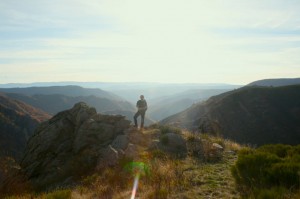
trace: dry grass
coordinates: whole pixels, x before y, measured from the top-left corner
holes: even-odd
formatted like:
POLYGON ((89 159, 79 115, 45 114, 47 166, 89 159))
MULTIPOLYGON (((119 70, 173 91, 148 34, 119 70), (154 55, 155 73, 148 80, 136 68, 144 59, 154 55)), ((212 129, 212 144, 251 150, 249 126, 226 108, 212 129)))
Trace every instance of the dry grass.
MULTIPOLYGON (((230 172, 230 168, 234 163, 237 157, 235 152, 240 150, 241 146, 231 141, 205 135, 205 139, 210 143, 214 142, 224 146, 225 150, 224 156, 218 161, 211 163, 193 157, 189 157, 184 159, 177 159, 170 157, 159 151, 148 152, 144 151, 140 153, 140 159, 135 161, 141 162, 147 166, 148 172, 143 174, 140 178, 136 197, 143 199, 157 199, 172 198, 176 199, 187 198, 239 198, 239 194, 235 189, 234 180, 230 172), (228 153, 225 151, 232 151, 232 153, 228 153)), ((102 198, 112 198, 117 199, 130 198, 131 192, 133 186, 134 174, 127 172, 121 165, 115 168, 107 169, 96 179, 93 179, 92 186, 88 186, 89 193, 84 193, 83 196, 102 196, 102 198)), ((184 132, 185 139, 190 139, 199 138, 203 140, 203 135, 196 135, 188 132, 184 132)))
MULTIPOLYGON (((72 189, 67 197, 78 199, 91 199, 95 198, 108 199, 126 199, 130 198, 133 186, 134 179, 138 171, 140 175, 136 197, 140 199, 165 199, 170 198, 174 199, 191 198, 239 198, 239 194, 235 191, 234 180, 231 175, 230 168, 234 163, 237 157, 236 153, 226 153, 226 150, 237 151, 241 148, 238 144, 219 138, 206 135, 199 135, 184 131, 183 134, 186 139, 206 139, 210 143, 218 143, 225 147, 225 152, 223 157, 217 161, 213 162, 209 162, 190 156, 184 159, 178 159, 168 156, 160 151, 155 151, 149 152, 141 149, 139 159, 122 159, 118 165, 112 168, 107 168, 92 175, 85 178, 80 185, 72 189), (144 165, 145 170, 128 169, 128 165, 135 163, 144 165)), ((9 199, 20 198, 47 198, 47 194, 31 194, 20 197, 12 197, 9 199)), ((148 132, 144 130, 144 134, 152 134, 154 129, 149 129, 148 132)), ((208 154, 210 145, 208 144, 206 149, 208 154)))

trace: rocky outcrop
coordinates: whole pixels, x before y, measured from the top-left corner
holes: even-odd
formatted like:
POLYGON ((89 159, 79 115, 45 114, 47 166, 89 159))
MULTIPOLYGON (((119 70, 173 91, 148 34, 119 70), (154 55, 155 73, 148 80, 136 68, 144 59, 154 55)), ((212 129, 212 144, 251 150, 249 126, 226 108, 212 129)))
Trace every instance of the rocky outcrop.
POLYGON ((187 154, 187 147, 185 139, 179 134, 173 133, 168 133, 161 135, 160 140, 157 145, 160 150, 170 154, 176 155, 178 157, 185 157, 187 154))
POLYGON ((130 126, 130 121, 119 115, 114 116, 97 114, 95 108, 90 107, 84 103, 76 103, 72 109, 61 112, 56 115, 51 119, 41 124, 36 130, 34 134, 29 141, 23 158, 21 162, 22 173, 25 174, 28 180, 35 190, 47 190, 70 185, 79 181, 81 177, 91 174, 96 171, 101 173, 108 167, 116 166, 124 160, 128 161, 139 161, 148 153, 158 150, 173 157, 185 157, 188 153, 186 141, 180 132, 167 131, 167 133, 159 128, 153 127, 143 131, 137 129, 130 126))
POLYGON ((67 185, 75 181, 82 175, 86 174, 94 170, 99 161, 110 161, 102 158, 104 153, 106 157, 110 157, 106 154, 111 154, 118 153, 113 148, 109 148, 111 143, 120 135, 122 135, 130 127, 130 121, 125 120, 123 116, 110 116, 97 114, 96 110, 83 103, 77 103, 72 109, 61 112, 48 121, 41 124, 36 130, 34 134, 30 139, 27 146, 24 157, 21 162, 21 166, 23 171, 35 189, 50 189, 59 186, 67 185))

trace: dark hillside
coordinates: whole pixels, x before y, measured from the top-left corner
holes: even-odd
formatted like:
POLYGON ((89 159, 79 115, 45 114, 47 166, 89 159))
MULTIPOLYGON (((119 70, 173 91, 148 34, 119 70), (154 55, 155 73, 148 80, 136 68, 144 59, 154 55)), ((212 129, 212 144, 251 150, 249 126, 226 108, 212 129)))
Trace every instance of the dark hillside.
POLYGON ((247 87, 239 89, 216 96, 212 97, 204 103, 199 103, 180 113, 172 116, 162 121, 163 124, 174 124, 186 128, 209 133, 222 135, 226 138, 232 139, 242 143, 248 143, 261 145, 268 143, 300 144, 300 85, 293 86, 279 87, 247 87))
POLYGON ((15 158, 20 158, 22 154, 26 144, 27 140, 32 134, 38 124, 50 118, 48 114, 22 102, 12 99, 0 93, 0 156, 11 156, 15 158))

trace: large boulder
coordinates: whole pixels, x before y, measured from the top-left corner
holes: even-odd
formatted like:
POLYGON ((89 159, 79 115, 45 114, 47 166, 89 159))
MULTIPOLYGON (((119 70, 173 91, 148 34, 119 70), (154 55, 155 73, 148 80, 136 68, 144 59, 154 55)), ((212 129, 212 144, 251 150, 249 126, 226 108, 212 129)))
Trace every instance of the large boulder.
POLYGON ((185 157, 187 154, 187 147, 185 139, 179 134, 173 133, 167 133, 161 135, 159 142, 157 145, 158 149, 159 149, 170 154, 172 154, 178 157, 185 157))
MULTIPOLYGON (((84 103, 77 103, 72 109, 61 112, 56 115, 51 119, 41 124, 36 130, 34 134, 29 141, 23 158, 21 162, 21 166, 23 171, 35 189, 49 189, 68 184, 75 181, 82 175, 86 174, 96 168, 100 161, 111 161, 102 158, 108 157, 106 153, 108 151, 118 157, 114 150, 110 145, 118 136, 123 134, 130 127, 130 121, 125 120, 123 116, 110 116, 97 114, 96 110, 84 103)), ((112 164, 116 163, 114 159, 112 164)))

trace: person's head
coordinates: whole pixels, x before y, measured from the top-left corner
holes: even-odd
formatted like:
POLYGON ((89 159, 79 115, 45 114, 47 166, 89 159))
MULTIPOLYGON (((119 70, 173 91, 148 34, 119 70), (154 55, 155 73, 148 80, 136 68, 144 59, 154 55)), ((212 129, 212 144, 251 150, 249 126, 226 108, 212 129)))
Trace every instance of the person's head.
POLYGON ((140 99, 143 100, 144 99, 144 95, 140 95, 140 99))

